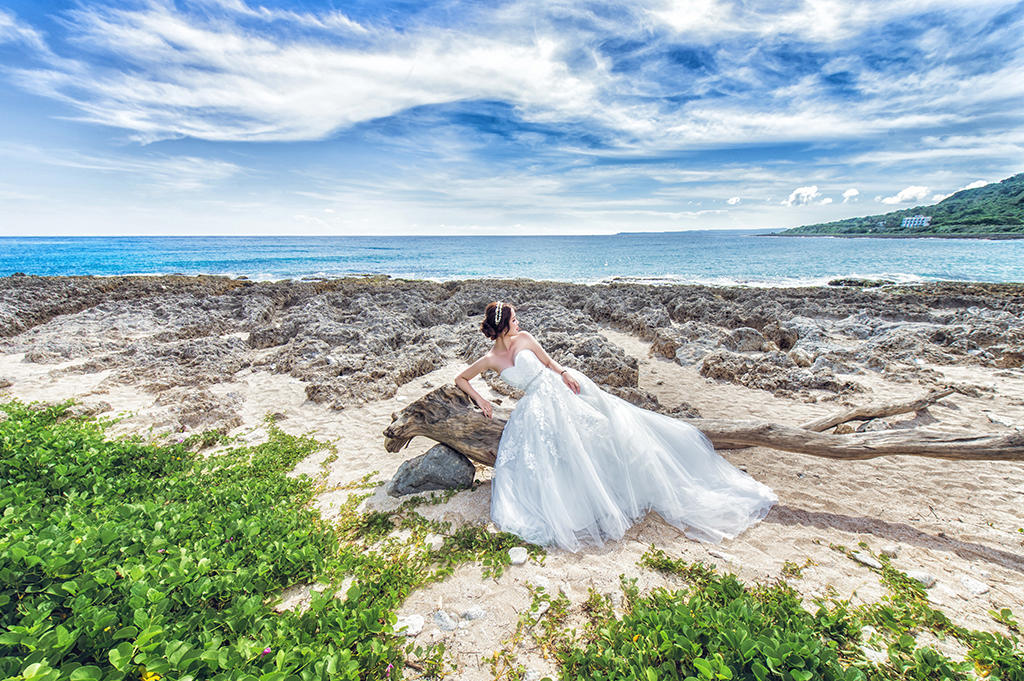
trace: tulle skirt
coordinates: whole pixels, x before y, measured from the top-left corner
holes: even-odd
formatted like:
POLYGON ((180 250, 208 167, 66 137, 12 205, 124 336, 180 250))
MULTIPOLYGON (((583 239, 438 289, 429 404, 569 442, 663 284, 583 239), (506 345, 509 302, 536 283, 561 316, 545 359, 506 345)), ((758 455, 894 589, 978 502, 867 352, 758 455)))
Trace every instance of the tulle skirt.
POLYGON ((629 527, 652 510, 693 539, 716 543, 733 537, 764 517, 778 499, 771 489, 742 472, 716 453, 707 438, 690 424, 637 407, 600 389, 587 376, 573 372, 581 387, 579 396, 571 392, 556 373, 544 370, 531 385, 510 416, 499 445, 492 483, 491 518, 500 529, 516 534, 528 542, 576 551, 585 545, 620 539, 629 527))

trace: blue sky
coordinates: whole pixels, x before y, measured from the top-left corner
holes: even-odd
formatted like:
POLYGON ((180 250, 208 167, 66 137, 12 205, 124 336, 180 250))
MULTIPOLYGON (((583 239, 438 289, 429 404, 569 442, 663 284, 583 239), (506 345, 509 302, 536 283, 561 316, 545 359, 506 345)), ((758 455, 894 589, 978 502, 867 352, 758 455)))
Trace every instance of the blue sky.
POLYGON ((570 2, 559 1, 461 2, 190 0, 72 1, 0 0, 0 234, 526 234, 785 227, 932 203, 955 191, 1024 172, 1024 3, 967 0, 860 2, 841 0, 570 2))

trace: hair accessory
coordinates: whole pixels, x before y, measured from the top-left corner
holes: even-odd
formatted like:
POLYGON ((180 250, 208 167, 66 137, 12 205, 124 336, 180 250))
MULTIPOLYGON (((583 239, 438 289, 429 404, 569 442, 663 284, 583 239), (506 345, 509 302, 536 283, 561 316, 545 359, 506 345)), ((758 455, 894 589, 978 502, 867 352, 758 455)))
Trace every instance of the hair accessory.
POLYGON ((503 305, 501 301, 498 301, 496 308, 495 315, 494 324, 496 328, 500 326, 501 319, 502 315, 502 309, 503 305))

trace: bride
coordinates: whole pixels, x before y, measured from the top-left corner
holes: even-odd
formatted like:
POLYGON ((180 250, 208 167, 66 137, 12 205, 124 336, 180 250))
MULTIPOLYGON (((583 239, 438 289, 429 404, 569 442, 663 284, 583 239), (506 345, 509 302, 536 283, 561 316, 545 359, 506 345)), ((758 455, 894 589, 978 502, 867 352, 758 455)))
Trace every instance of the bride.
POLYGON ((733 537, 764 517, 778 499, 772 491, 718 456, 705 436, 689 424, 635 406, 604 391, 584 375, 555 363, 528 332, 520 330, 514 306, 497 301, 487 306, 481 330, 495 345, 454 380, 457 386, 470 396, 489 419, 493 407, 468 381, 486 370, 496 370, 504 381, 525 392, 508 421, 499 443, 492 482, 491 518, 499 528, 532 543, 577 551, 582 545, 620 539, 631 525, 652 510, 693 538, 714 543, 733 537))

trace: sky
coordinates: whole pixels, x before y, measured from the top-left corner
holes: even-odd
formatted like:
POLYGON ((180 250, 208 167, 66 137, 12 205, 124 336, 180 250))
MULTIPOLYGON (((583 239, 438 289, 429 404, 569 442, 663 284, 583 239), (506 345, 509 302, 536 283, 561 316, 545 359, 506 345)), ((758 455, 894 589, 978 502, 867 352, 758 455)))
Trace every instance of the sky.
POLYGON ((638 0, 626 3, 544 0, 411 2, 404 0, 0 0, 0 235, 189 235, 592 234, 703 229, 782 228, 931 204, 960 189, 997 181, 1024 170, 1024 3, 977 0, 638 0))

